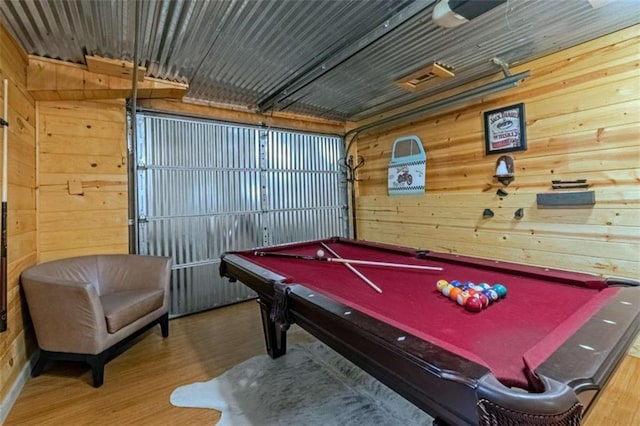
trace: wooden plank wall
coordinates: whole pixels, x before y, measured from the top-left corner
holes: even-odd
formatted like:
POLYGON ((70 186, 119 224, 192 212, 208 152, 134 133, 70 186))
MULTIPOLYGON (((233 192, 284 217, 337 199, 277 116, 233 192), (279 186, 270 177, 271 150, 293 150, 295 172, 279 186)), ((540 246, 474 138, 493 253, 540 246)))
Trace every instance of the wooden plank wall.
POLYGON ((128 253, 128 204, 126 128, 125 100, 106 100, 102 101, 74 101, 38 102, 39 143, 39 209, 39 258, 41 262, 72 256, 102 253, 128 253))
MULTIPOLYGON (((4 401, 28 360, 34 345, 34 339, 29 323, 25 304, 19 288, 19 276, 24 269, 37 262, 36 203, 35 102, 26 89, 26 75, 27 57, 0 25, 0 88, 5 77, 9 80, 9 110, 7 119, 9 123, 8 146, 8 230, 8 330, 0 335, 0 401, 4 401)), ((3 89, 0 89, 0 116, 4 114, 3 109, 3 89)))
POLYGON ((367 162, 358 174, 357 227, 360 238, 431 249, 590 272, 599 274, 636 278, 640 277, 640 75, 640 26, 635 26, 588 43, 534 61, 511 70, 515 73, 531 69, 531 75, 521 86, 442 115, 424 118, 404 127, 361 136, 357 142, 357 151, 367 162), (501 198, 495 194, 501 185, 493 179, 498 155, 485 156, 482 112, 521 102, 525 102, 528 151, 511 153, 515 161, 515 181, 505 188, 509 195, 501 198), (427 189, 425 195, 387 197, 387 169, 393 140, 402 135, 419 135, 427 153, 427 189), (597 196, 593 208, 571 209, 567 208, 541 209, 536 206, 536 193, 551 191, 551 179, 572 180, 586 178, 597 196), (486 207, 496 212, 492 219, 483 219, 482 212, 486 207), (513 214, 521 207, 525 216, 518 221, 513 214))

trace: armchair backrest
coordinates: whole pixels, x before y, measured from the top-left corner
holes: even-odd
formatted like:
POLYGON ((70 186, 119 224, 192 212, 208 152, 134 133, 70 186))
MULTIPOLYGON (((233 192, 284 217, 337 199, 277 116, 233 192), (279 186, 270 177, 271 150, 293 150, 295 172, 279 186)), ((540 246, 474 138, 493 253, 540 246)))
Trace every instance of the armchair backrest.
POLYGON ((169 299, 169 287, 172 260, 168 257, 135 255, 101 255, 97 256, 98 284, 98 291, 100 295, 110 294, 116 292, 137 289, 165 289, 165 300, 164 305, 168 307, 169 299))
POLYGON ((99 292, 98 284, 99 280, 97 264, 97 256, 81 256, 77 257, 57 260, 42 263, 29 268, 24 272, 28 275, 46 277, 50 279, 65 281, 90 283, 96 288, 96 292, 99 292))

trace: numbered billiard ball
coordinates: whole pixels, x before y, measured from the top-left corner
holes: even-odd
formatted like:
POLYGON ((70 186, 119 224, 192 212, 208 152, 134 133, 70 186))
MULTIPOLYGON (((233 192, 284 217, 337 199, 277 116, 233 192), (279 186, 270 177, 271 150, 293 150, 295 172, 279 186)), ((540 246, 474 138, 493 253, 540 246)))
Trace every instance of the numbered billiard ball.
POLYGON ((460 294, 463 292, 460 288, 454 287, 450 292, 449 297, 452 301, 456 301, 459 294, 460 294))
POLYGON ((504 285, 500 284, 495 284, 493 287, 493 288, 498 294, 501 298, 504 298, 505 297, 507 293, 507 289, 504 285))
POLYGON ((482 303, 479 298, 473 296, 469 298, 468 299, 465 305, 465 309, 466 309, 471 312, 480 312, 482 309, 482 303))
POLYGON ((476 292, 476 295, 480 300, 483 308, 486 308, 490 303, 490 299, 484 294, 480 292, 476 292))
POLYGON ((456 300, 459 305, 464 306, 468 300, 471 296, 467 291, 463 291, 458 295, 456 300))
POLYGON ((442 289, 442 293, 445 297, 449 297, 451 290, 455 288, 450 284, 449 284, 442 289))
POLYGON ((449 282, 443 279, 439 280, 438 279, 436 286, 438 291, 441 292, 448 284, 449 286, 449 282))
POLYGON ((487 290, 483 290, 482 293, 489 298, 490 302, 493 302, 498 300, 499 299, 499 295, 498 294, 495 290, 491 289, 485 289, 487 290))

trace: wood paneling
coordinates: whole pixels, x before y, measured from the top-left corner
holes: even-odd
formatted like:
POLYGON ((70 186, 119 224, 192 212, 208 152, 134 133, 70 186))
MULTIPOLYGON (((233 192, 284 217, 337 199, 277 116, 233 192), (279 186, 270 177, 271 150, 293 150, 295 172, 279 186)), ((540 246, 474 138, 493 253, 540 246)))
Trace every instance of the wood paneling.
MULTIPOLYGON (((518 87, 445 113, 417 120, 410 124, 358 136, 357 152, 365 158, 365 166, 359 170, 357 209, 358 236, 366 239, 588 272, 604 275, 638 278, 640 274, 640 94, 639 86, 640 26, 635 26, 588 43, 515 67, 513 73, 531 70, 531 76, 518 87), (498 155, 484 154, 483 112, 524 101, 527 126, 527 150, 511 153, 515 161, 515 181, 505 189, 509 195, 500 198, 495 192, 502 186, 493 179, 498 155), (420 136, 427 153, 427 192, 420 196, 388 197, 387 192, 387 171, 392 143, 397 137, 411 134, 420 136), (536 204, 536 193, 551 191, 551 179, 572 180, 586 178, 597 196, 594 207, 541 209, 536 204), (494 218, 483 219, 482 213, 485 208, 493 209, 494 218), (518 220, 513 215, 520 207, 525 216, 518 220)), ((356 127, 366 122, 350 124, 356 127)))
MULTIPOLYGON (((124 78, 105 73, 92 72, 88 71, 86 66, 34 56, 29 56, 27 87, 35 100, 44 101, 79 100, 96 99, 122 99, 131 97, 132 83, 131 78, 124 78)), ((137 88, 137 97, 142 98, 182 98, 187 91, 188 85, 180 83, 161 80, 145 77, 143 72, 142 78, 137 88)), ((104 66, 97 70, 108 71, 104 66)))
MULTIPOLYGON (((134 72, 134 66, 131 61, 121 60, 89 55, 85 55, 85 61, 87 65, 87 70, 93 73, 102 74, 128 79, 132 79, 134 72)), ((142 82, 145 76, 146 68, 138 65, 137 76, 137 81, 142 82)))
MULTIPOLYGON (((26 267, 35 264, 37 257, 36 215, 35 102, 26 89, 26 74, 27 58, 0 25, 0 88, 5 77, 9 80, 8 105, 8 117, 3 117, 9 122, 8 143, 8 213, 7 217, 8 279, 8 330, 0 335, 0 401, 5 399, 25 365, 34 346, 33 335, 19 287, 19 276, 26 267)), ((2 107, 4 103, 3 90, 0 89, 0 116, 4 114, 2 107)))
POLYGON ((39 135, 39 257, 41 262, 76 255, 99 253, 128 253, 128 202, 126 140, 126 117, 124 100, 108 101, 63 101, 38 103, 39 135), (70 191, 69 182, 74 182, 80 191, 70 191))
POLYGON ((200 104, 164 99, 145 99, 138 102, 139 106, 155 110, 198 117, 202 117, 243 124, 272 126, 277 128, 281 128, 312 132, 332 134, 344 134, 345 126, 344 122, 330 120, 281 112, 258 114, 248 110, 234 109, 227 107, 220 107, 213 105, 200 104))

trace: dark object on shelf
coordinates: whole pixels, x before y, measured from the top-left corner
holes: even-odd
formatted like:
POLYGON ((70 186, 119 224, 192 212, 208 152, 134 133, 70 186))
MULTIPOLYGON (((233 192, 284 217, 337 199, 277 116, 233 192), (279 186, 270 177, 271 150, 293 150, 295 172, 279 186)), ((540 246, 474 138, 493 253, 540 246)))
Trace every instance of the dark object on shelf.
POLYGON ((508 193, 501 188, 499 188, 496 193, 497 195, 501 197, 506 197, 504 196, 510 195, 508 193))
POLYGON ((494 212, 490 209, 484 209, 483 214, 483 218, 489 218, 494 216, 494 212))
POLYGON ((584 189, 590 186, 587 182, 587 179, 578 179, 570 181, 556 180, 552 180, 552 189, 556 190, 557 189, 584 189))
POLYGON ((520 209, 517 209, 514 215, 514 218, 519 220, 520 218, 521 220, 524 215, 524 213, 523 208, 518 208, 520 209))
POLYGON ((587 184, 576 184, 568 185, 564 184, 562 185, 552 185, 552 189, 556 190, 559 189, 585 189, 589 187, 591 185, 587 184))
POLYGON ((583 184, 587 182, 587 179, 578 179, 576 180, 571 181, 557 180, 552 180, 552 184, 573 184, 571 183, 578 184, 583 184))
POLYGON ((548 193, 541 193, 537 194, 537 205, 540 207, 587 207, 595 204, 595 191, 581 191, 579 192, 570 192, 548 193))

